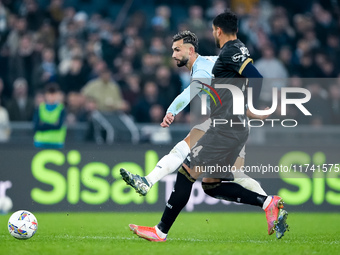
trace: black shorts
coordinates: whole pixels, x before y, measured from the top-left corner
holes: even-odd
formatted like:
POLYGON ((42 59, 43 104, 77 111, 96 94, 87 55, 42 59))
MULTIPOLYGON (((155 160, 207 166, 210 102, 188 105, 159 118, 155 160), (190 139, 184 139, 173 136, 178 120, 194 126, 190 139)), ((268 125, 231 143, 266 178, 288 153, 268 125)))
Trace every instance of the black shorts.
POLYGON ((243 131, 220 132, 215 129, 210 128, 194 146, 191 150, 190 156, 191 160, 190 168, 195 171, 196 167, 202 166, 203 174, 199 177, 218 178, 224 178, 231 175, 227 175, 227 170, 231 170, 231 168, 234 164, 239 154, 246 142, 249 134, 248 130, 243 131))

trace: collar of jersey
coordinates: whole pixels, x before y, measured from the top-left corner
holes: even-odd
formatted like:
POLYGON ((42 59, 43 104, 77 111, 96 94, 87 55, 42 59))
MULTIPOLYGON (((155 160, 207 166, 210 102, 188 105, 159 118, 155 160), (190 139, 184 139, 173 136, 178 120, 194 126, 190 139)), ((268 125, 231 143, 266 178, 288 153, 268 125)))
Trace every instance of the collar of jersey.
POLYGON ((237 41, 238 39, 238 38, 234 40, 231 40, 225 43, 221 49, 221 50, 225 47, 226 47, 227 44, 233 43, 237 41))
POLYGON ((190 71, 190 75, 191 77, 193 72, 194 66, 196 62, 199 58, 201 55, 198 54, 198 56, 193 64, 191 69, 190 71))

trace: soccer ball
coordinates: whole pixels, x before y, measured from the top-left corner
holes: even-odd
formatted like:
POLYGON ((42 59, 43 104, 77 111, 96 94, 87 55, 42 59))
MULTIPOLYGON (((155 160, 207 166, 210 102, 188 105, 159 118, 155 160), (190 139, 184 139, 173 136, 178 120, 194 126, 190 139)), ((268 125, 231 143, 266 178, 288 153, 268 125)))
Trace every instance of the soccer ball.
POLYGON ((38 227, 38 223, 36 217, 30 212, 25 210, 21 210, 12 214, 8 222, 8 229, 10 234, 14 237, 18 239, 28 239, 32 237, 36 232, 38 227))

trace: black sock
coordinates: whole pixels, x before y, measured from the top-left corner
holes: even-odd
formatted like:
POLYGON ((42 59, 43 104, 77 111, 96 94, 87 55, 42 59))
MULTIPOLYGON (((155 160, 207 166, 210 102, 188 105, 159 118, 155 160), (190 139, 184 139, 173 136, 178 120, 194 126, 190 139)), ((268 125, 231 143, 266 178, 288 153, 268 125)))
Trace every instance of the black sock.
POLYGON ((202 183, 202 186, 206 194, 215 198, 230 201, 246 204, 258 206, 262 207, 267 197, 251 191, 245 188, 238 184, 234 183, 202 183))
POLYGON ((160 222, 157 226, 162 232, 167 234, 172 225, 180 212, 184 207, 187 203, 190 197, 192 186, 195 180, 181 167, 177 174, 177 177, 173 192, 171 194, 170 198, 167 203, 160 222))

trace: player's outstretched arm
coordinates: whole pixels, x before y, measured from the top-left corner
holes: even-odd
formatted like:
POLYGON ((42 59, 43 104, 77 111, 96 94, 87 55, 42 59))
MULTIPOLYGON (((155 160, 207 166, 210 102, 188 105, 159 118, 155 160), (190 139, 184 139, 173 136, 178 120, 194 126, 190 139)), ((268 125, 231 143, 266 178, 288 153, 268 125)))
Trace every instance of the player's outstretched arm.
POLYGON ((175 116, 182 111, 201 90, 202 86, 202 85, 199 80, 203 80, 206 82, 210 84, 211 76, 206 70, 198 69, 200 70, 196 70, 194 74, 192 74, 192 80, 189 86, 182 91, 173 101, 168 108, 165 116, 162 123, 160 125, 163 127, 169 127, 169 126, 173 121, 175 116), (172 113, 172 118, 171 116, 169 113, 172 113))
POLYGON ((173 101, 168 108, 165 117, 164 116, 163 121, 160 125, 165 128, 165 127, 169 127, 169 126, 173 121, 175 116, 179 113, 189 104, 193 97, 197 95, 200 91, 199 89, 195 89, 195 87, 191 87, 191 85, 195 82, 192 82, 189 86, 180 93, 173 101))

